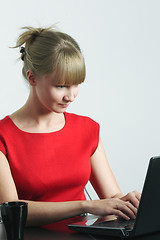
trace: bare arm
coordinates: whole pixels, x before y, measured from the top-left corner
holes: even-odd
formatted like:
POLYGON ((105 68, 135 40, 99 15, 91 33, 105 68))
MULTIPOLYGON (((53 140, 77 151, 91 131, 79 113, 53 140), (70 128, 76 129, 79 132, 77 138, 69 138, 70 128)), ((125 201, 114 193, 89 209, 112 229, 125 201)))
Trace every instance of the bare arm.
POLYGON ((107 160, 101 139, 100 138, 99 143, 99 144, 96 151, 91 158, 91 167, 92 171, 91 172, 91 176, 90 180, 100 199, 111 198, 119 198, 124 201, 129 201, 137 208, 138 208, 139 202, 141 195, 141 194, 136 191, 131 192, 124 196, 119 187, 114 176, 107 160))
POLYGON ((27 225, 30 226, 37 226, 49 224, 58 221, 62 220, 79 215, 83 213, 90 213, 96 215, 116 215, 125 219, 128 220, 131 218, 135 218, 136 214, 136 210, 133 206, 133 205, 128 202, 123 201, 119 199, 116 198, 114 199, 95 200, 89 201, 91 200, 79 201, 57 202, 39 202, 27 201, 29 205, 28 210, 28 214, 27 225))
POLYGON ((118 185, 110 167, 106 157, 104 149, 102 143, 101 139, 99 139, 99 144, 96 151, 91 158, 91 176, 90 180, 100 199, 109 198, 111 198, 117 196, 123 196, 123 195, 118 185))
POLYGON ((2 152, 0 150, 0 203, 8 201, 14 201, 18 200, 18 197, 16 188, 11 174, 10 167, 6 158, 2 152))

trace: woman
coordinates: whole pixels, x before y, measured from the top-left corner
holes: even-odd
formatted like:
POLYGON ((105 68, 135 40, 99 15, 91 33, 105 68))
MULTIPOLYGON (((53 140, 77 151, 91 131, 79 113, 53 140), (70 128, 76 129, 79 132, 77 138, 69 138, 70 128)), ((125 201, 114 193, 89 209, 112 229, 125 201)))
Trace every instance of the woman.
POLYGON ((140 198, 140 194, 135 191, 124 196, 120 190, 107 161, 99 134, 99 124, 87 117, 71 114, 66 112, 67 108, 74 100, 78 93, 79 85, 85 80, 85 63, 80 49, 76 41, 71 37, 64 33, 56 31, 50 28, 38 28, 26 27, 24 32, 18 38, 16 47, 21 47, 21 58, 24 62, 23 70, 23 74, 30 86, 30 93, 28 99, 22 108, 10 115, 0 121, 0 202, 24 200, 28 202, 28 215, 27 226, 40 225, 45 225, 66 219, 85 213, 89 213, 99 215, 107 215, 114 214, 127 220, 131 218, 135 218, 140 198), (101 200, 86 200, 84 193, 84 188, 89 179, 101 200))

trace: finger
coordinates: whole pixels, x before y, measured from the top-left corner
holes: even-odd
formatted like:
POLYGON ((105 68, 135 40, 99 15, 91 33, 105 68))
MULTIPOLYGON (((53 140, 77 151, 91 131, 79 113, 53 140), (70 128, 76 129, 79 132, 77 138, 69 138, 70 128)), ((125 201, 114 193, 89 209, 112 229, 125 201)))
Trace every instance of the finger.
POLYGON ((121 200, 119 200, 123 202, 119 202, 119 207, 121 203, 122 207, 125 206, 127 206, 125 208, 126 210, 129 209, 131 210, 128 212, 132 211, 131 217, 134 218, 135 218, 137 214, 137 209, 130 201, 126 201, 121 200), (133 216, 134 213, 134 217, 133 216))
POLYGON ((131 218, 134 219, 136 218, 136 212, 137 214, 135 207, 130 203, 126 203, 126 205, 124 204, 118 206, 118 210, 120 210, 131 218))
POLYGON ((138 208, 140 199, 141 198, 141 194, 136 191, 129 193, 125 196, 120 199, 124 201, 129 201, 137 208, 138 208))
POLYGON ((129 219, 130 221, 130 217, 121 211, 116 209, 114 209, 113 212, 113 214, 128 221, 129 219))
POLYGON ((127 207, 133 212, 136 217, 137 214, 137 209, 132 203, 128 202, 126 202, 127 207))
POLYGON ((134 202, 133 201, 137 202, 139 206, 139 202, 141 198, 141 193, 138 192, 138 191, 134 191, 130 194, 129 195, 130 199, 131 197, 130 201, 134 202), (132 201, 132 199, 134 200, 132 201))
POLYGON ((139 200, 135 197, 133 198, 131 198, 130 201, 137 209, 139 205, 139 200))
POLYGON ((141 193, 137 192, 136 193, 136 197, 140 202, 141 197, 141 193))

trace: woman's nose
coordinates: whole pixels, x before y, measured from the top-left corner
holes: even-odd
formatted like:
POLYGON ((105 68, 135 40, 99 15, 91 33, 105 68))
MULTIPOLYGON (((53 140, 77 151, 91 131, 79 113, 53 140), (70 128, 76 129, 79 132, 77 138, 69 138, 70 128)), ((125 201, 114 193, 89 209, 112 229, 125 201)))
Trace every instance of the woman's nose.
POLYGON ((64 100, 68 102, 73 102, 75 97, 74 98, 74 94, 73 91, 68 91, 66 95, 64 96, 64 100))

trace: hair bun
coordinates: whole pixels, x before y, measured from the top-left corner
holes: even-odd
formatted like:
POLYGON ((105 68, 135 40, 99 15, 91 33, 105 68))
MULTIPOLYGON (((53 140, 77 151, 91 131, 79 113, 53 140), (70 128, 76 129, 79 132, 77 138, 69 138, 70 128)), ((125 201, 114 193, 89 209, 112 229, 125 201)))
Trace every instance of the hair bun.
POLYGON ((20 53, 22 54, 21 57, 21 58, 24 62, 24 58, 26 54, 25 48, 23 47, 20 48, 20 53))

